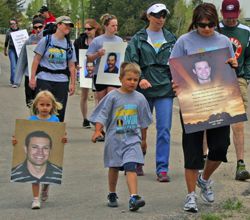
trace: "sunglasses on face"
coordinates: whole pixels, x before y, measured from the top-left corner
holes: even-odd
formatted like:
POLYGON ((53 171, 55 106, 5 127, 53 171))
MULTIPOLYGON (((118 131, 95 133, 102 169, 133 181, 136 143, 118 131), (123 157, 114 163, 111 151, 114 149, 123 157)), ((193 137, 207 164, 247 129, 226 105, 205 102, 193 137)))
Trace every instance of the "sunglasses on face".
POLYGON ((160 19, 162 17, 164 20, 166 18, 167 14, 164 12, 161 12, 157 13, 150 13, 150 15, 158 19, 160 19))
POLYGON ((10 23, 10 25, 16 25, 16 23, 10 23))
POLYGON ((44 28, 43 27, 43 25, 39 25, 41 26, 34 26, 33 29, 35 30, 44 28))
POLYGON ((216 26, 214 22, 204 23, 199 22, 198 21, 197 26, 201 28, 207 28, 205 27, 212 28, 216 26))
POLYGON ((83 28, 86 30, 84 31, 90 31, 94 29, 93 27, 89 28, 85 28, 87 27, 83 28))

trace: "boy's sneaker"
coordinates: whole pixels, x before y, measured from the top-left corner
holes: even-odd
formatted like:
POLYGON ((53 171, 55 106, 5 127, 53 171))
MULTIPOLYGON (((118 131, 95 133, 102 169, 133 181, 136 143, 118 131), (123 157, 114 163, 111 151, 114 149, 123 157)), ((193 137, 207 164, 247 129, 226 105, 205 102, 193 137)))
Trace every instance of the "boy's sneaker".
POLYGON ((44 186, 46 185, 42 184, 41 199, 43 202, 47 200, 48 198, 48 196, 49 186, 44 186))
POLYGON ((250 179, 250 174, 246 169, 245 163, 240 161, 238 163, 237 161, 237 166, 236 171, 235 180, 238 180, 243 181, 247 179, 250 179))
POLYGON ((39 198, 34 198, 32 202, 32 204, 31 208, 34 209, 40 209, 41 205, 39 198))
POLYGON ((83 128, 88 128, 86 129, 91 128, 90 123, 87 119, 84 119, 83 124, 83 128))
POLYGON ((143 165, 139 164, 138 163, 136 170, 137 176, 144 176, 143 165))
POLYGON ((185 200, 184 209, 186 211, 195 213, 198 212, 197 204, 196 203, 197 197, 195 193, 196 192, 191 192, 191 193, 187 195, 185 200))
POLYGON ((12 88, 17 88, 18 86, 14 84, 13 83, 12 88))
POLYGON ((213 191, 211 187, 212 182, 213 183, 211 180, 207 180, 207 181, 201 179, 201 174, 199 174, 197 181, 197 185, 201 190, 200 195, 202 199, 206 202, 213 203, 214 201, 214 195, 213 191))
POLYGON ((140 208, 144 206, 145 206, 145 201, 138 195, 133 195, 135 196, 131 196, 129 202, 129 210, 132 211, 136 211, 140 208))
POLYGON ((107 199, 108 197, 108 206, 111 207, 118 207, 118 200, 117 202, 118 198, 116 193, 109 193, 107 199))
POLYGON ((161 173, 157 174, 157 180, 160 182, 170 182, 170 178, 167 174, 167 172, 159 172, 161 173))

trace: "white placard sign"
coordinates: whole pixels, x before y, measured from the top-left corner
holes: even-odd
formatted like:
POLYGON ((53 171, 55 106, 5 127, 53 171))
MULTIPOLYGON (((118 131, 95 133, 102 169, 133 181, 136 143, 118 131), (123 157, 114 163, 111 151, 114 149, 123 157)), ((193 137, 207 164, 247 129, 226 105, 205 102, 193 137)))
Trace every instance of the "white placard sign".
POLYGON ((98 71, 96 84, 100 84, 113 85, 120 86, 121 84, 119 80, 120 70, 120 66, 121 64, 124 60, 125 51, 127 46, 127 42, 116 43, 106 42, 102 45, 106 52, 104 56, 102 56, 98 71))
POLYGON ((15 31, 10 33, 15 47, 17 54, 18 58, 21 51, 21 49, 25 42, 28 38, 28 33, 26 29, 22 29, 24 30, 15 31))
POLYGON ((35 44, 31 45, 26 45, 27 57, 28 62, 28 66, 29 80, 31 77, 31 69, 33 61, 33 59, 35 55, 34 51, 37 45, 38 44, 35 44))
POLYGON ((87 63, 86 54, 87 50, 85 49, 79 49, 79 66, 81 67, 80 72, 79 79, 80 77, 80 87, 85 88, 92 88, 92 86, 93 80, 92 80, 94 68, 93 63, 87 63))

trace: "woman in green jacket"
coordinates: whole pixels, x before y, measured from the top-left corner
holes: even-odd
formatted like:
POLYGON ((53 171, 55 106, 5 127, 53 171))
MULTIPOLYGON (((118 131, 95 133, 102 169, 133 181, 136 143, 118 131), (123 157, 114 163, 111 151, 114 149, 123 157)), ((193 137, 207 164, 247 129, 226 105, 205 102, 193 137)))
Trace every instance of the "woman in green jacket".
MULTIPOLYGON (((125 61, 134 62, 140 65, 142 72, 139 84, 138 89, 145 96, 149 103, 152 113, 154 107, 156 112, 156 127, 157 131, 156 148, 156 168, 157 180, 160 182, 169 182, 168 170, 169 168, 170 142, 170 133, 172 118, 172 110, 174 94, 172 90, 171 80, 171 76, 168 63, 168 59, 176 40, 175 36, 164 27, 167 15, 169 11, 164 4, 152 4, 147 10, 142 17, 148 24, 146 27, 136 33, 128 44, 125 55, 125 61)), ((143 176, 143 172, 141 169, 141 173, 143 176)), ((146 149, 143 149, 145 154, 146 149)))

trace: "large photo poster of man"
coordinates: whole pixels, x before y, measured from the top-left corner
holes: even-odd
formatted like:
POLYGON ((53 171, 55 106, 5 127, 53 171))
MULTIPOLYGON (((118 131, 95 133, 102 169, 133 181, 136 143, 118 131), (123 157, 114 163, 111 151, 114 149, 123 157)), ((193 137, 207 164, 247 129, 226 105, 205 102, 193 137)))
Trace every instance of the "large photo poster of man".
POLYGON ((178 85, 177 94, 185 130, 186 133, 192 133, 198 131, 227 125, 238 122, 247 120, 246 114, 239 88, 235 72, 226 61, 230 56, 228 48, 227 48, 191 55, 170 59, 170 66, 171 72, 174 82, 178 85))
POLYGON ((120 72, 120 66, 121 64, 124 60, 124 56, 127 45, 127 43, 126 42, 118 43, 104 42, 103 47, 105 50, 105 54, 101 59, 98 71, 96 83, 99 84, 103 84, 121 86, 119 78, 120 72))
POLYGON ((88 62, 86 56, 86 49, 79 49, 79 64, 81 68, 80 71, 79 80, 80 78, 80 87, 83 88, 92 88, 93 80, 92 80, 94 72, 94 63, 92 62, 88 62))
POLYGON ((13 154, 11 174, 11 182, 20 182, 51 184, 61 184, 62 180, 64 145, 62 142, 62 139, 65 135, 65 124, 57 122, 51 123, 52 122, 34 121, 17 119, 16 121, 15 138, 17 143, 13 148, 13 154))

